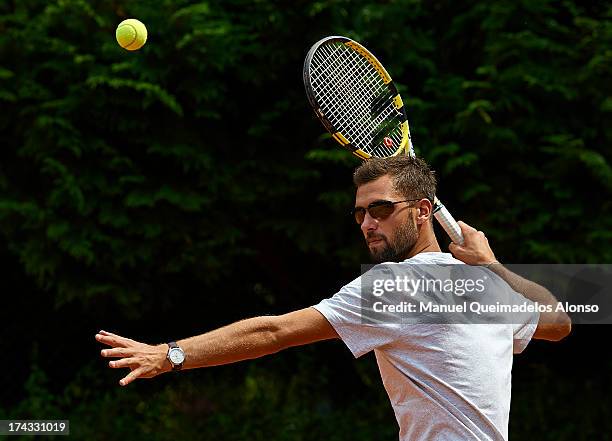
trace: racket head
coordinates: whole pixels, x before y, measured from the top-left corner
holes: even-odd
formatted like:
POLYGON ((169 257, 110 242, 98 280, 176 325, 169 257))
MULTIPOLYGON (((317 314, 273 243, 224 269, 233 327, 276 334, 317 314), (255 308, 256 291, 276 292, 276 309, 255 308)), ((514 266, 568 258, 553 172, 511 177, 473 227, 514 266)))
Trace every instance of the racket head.
POLYGON ((407 117, 402 99, 392 79, 380 61, 362 45, 346 37, 340 36, 331 36, 322 39, 313 45, 306 56, 303 72, 304 83, 308 99, 315 113, 324 126, 338 143, 362 159, 394 156, 403 153, 413 154, 407 117))

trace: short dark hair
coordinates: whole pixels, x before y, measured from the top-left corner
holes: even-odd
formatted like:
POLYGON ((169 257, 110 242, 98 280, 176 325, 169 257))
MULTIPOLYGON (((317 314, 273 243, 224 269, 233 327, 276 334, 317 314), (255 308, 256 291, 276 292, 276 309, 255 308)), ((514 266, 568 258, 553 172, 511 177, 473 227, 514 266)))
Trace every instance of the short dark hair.
POLYGON ((372 158, 367 160, 353 172, 353 181, 356 187, 358 187, 382 177, 388 175, 392 178, 393 184, 393 189, 407 199, 426 198, 433 202, 436 192, 436 180, 435 175, 426 162, 419 158, 403 155, 386 158, 372 158))

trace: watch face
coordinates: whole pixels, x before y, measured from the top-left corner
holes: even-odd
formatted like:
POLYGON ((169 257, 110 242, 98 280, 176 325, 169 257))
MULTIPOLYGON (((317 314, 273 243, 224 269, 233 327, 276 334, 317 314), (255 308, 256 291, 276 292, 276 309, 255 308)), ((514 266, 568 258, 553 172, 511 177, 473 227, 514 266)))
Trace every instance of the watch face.
POLYGON ((169 353, 169 357, 170 361, 174 364, 179 364, 183 363, 184 359, 184 355, 183 351, 179 348, 172 348, 169 353))

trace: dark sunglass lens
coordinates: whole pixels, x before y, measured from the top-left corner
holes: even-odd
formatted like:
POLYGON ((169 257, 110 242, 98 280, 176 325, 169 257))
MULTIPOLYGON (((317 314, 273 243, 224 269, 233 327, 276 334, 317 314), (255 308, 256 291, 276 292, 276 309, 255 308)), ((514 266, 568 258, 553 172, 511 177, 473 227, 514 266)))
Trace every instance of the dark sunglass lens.
POLYGON ((354 216, 357 223, 357 224, 361 225, 364 221, 365 217, 365 209, 363 208, 355 208, 354 211, 354 216))
POLYGON ((369 208, 369 212, 372 217, 376 219, 385 219, 393 213, 395 207, 393 203, 388 202, 386 203, 380 204, 373 207, 369 208))

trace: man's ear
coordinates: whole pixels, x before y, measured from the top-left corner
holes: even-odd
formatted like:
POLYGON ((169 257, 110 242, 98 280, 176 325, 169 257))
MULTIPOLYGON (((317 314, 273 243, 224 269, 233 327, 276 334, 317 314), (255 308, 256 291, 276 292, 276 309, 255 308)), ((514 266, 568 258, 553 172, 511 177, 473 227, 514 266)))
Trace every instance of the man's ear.
POLYGON ((418 225, 425 224, 431 221, 433 207, 431 201, 428 199, 422 199, 417 202, 416 208, 418 209, 416 221, 418 225))

